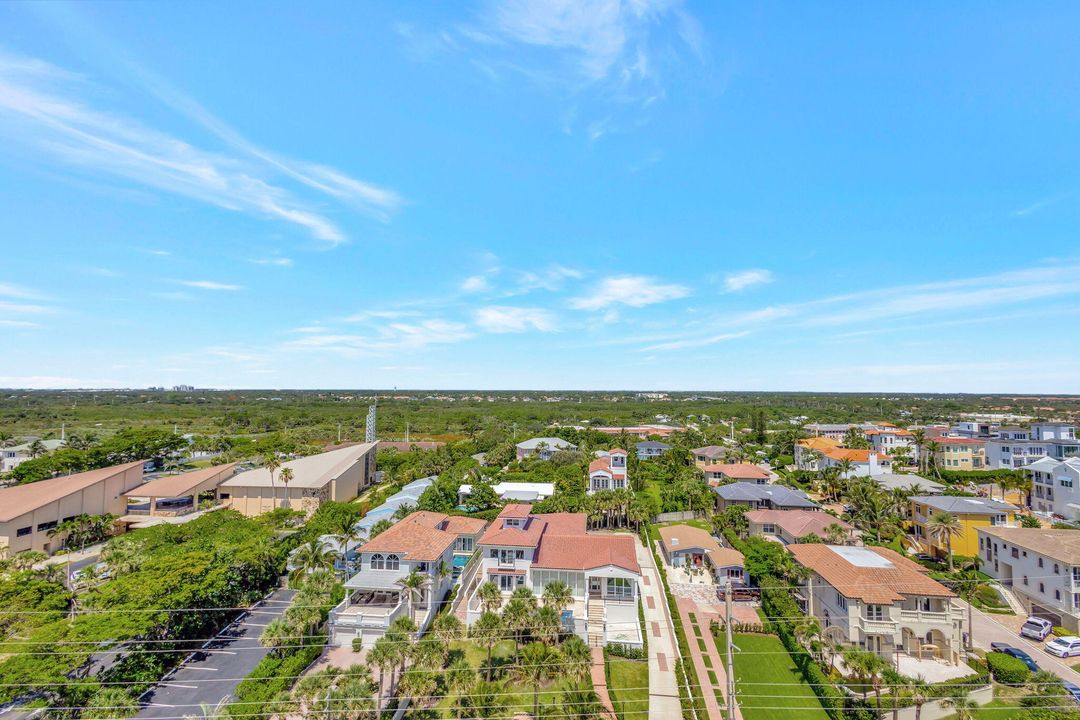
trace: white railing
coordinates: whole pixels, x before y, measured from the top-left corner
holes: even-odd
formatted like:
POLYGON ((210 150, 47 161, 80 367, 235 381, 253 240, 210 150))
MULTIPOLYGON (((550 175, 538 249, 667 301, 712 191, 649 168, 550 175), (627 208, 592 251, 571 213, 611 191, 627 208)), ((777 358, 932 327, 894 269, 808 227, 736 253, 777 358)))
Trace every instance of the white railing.
POLYGON ((405 610, 405 603, 398 603, 395 607, 390 607, 358 604, 350 605, 343 602, 330 612, 330 624, 345 627, 363 627, 386 628, 405 610))
POLYGON ((948 622, 950 619, 950 614, 945 611, 902 610, 900 614, 901 619, 906 620, 929 622, 948 622))

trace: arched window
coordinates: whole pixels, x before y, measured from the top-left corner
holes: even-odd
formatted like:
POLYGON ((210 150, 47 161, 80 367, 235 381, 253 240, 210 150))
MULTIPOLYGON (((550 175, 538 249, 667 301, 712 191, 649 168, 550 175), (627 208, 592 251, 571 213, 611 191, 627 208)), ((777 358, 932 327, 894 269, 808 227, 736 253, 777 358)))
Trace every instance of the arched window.
POLYGON ((386 557, 386 570, 399 570, 399 559, 397 555, 391 554, 386 557))
MULTIPOLYGON (((371 556, 370 564, 371 570, 379 570, 384 569, 385 565, 383 555, 376 553, 371 556)), ((396 563, 396 557, 395 559, 395 565, 396 563)))

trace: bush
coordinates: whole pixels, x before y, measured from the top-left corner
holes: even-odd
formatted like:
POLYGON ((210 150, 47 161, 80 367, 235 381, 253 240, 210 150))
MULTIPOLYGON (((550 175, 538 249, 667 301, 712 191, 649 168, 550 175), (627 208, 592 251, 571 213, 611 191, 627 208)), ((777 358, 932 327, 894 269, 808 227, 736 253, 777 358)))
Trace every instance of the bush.
POLYGON ((620 643, 613 643, 606 646, 604 654, 616 657, 633 660, 641 660, 646 659, 647 655, 644 649, 635 647, 620 643))
POLYGON ((986 655, 986 660, 991 674, 994 680, 1002 684, 1011 685, 1023 685, 1030 675, 1030 671, 1025 663, 1019 659, 1000 652, 991 652, 986 655))
POLYGON ((295 684, 296 680, 318 657, 321 653, 325 637, 312 638, 312 644, 286 657, 266 656, 237 687, 235 694, 237 700, 226 707, 226 713, 231 717, 251 719, 271 716, 269 701, 280 693, 288 690, 295 684))
POLYGON ((1052 633, 1058 638, 1072 636, 1074 633, 1063 627, 1057 626, 1052 627, 1052 633))

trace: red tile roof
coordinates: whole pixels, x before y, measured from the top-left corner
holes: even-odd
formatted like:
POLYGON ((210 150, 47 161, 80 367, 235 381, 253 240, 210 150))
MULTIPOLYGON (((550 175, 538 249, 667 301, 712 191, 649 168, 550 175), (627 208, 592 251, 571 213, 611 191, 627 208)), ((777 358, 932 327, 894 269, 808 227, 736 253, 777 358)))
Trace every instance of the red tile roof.
POLYGON ((524 518, 528 517, 532 509, 530 504, 521 503, 517 504, 512 503, 504 506, 497 517, 501 518, 505 517, 514 518, 524 518))
POLYGON ((704 471, 708 473, 721 473, 728 477, 735 479, 767 479, 771 476, 766 471, 756 465, 745 463, 734 463, 732 464, 712 464, 704 466, 704 471))
POLYGON ((440 529, 439 526, 449 518, 445 514, 421 511, 412 513, 361 546, 361 552, 395 553, 410 560, 429 561, 439 560, 449 548, 453 546, 457 539, 457 534, 440 529))
POLYGON ((843 548, 820 544, 797 544, 788 547, 796 561, 815 572, 845 597, 862 599, 865 603, 880 604, 891 604, 908 596, 954 597, 954 593, 941 584, 927 576, 925 568, 905 558, 891 549, 881 547, 843 548), (888 561, 886 567, 879 567, 854 564, 836 551, 850 552, 859 551, 875 554, 888 561))
POLYGON ((492 524, 478 542, 482 545, 538 548, 532 564, 536 567, 550 569, 583 570, 608 565, 615 565, 640 575, 640 567, 637 562, 634 541, 631 536, 587 533, 587 516, 582 513, 553 513, 529 516, 523 528, 504 528, 499 520, 492 524))
POLYGON ((754 523, 767 523, 776 525, 780 527, 793 537, 801 538, 812 533, 822 537, 826 534, 824 529, 834 523, 849 532, 853 529, 850 524, 825 512, 817 512, 801 510, 757 510, 744 513, 747 520, 754 523))
POLYGON ((465 534, 474 535, 484 530, 488 524, 485 520, 478 518, 472 518, 460 516, 449 516, 441 528, 446 531, 457 534, 465 534))

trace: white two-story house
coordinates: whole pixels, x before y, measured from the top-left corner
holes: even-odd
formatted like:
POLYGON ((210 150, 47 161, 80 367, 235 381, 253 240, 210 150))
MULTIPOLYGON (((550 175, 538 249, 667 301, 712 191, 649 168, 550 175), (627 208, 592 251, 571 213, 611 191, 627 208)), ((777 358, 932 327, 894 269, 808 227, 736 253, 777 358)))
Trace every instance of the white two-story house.
POLYGON ((383 635, 396 618, 408 615, 410 603, 408 592, 400 582, 415 571, 425 580, 424 585, 414 591, 411 604, 414 622, 423 629, 430 622, 438 605, 454 583, 455 558, 468 559, 487 523, 483 520, 428 512, 414 512, 358 548, 358 571, 345 582, 346 597, 330 614, 331 644, 347 645, 359 637, 366 647, 383 635))
POLYGON ((1032 487, 1030 497, 1030 506, 1035 511, 1054 514, 1072 520, 1080 519, 1080 458, 1072 457, 1065 460, 1057 460, 1045 457, 1028 464, 1025 469, 1032 477, 1032 487))
POLYGON ((590 463, 588 470, 588 479, 587 494, 592 494, 601 490, 608 490, 625 489, 629 487, 627 472, 627 452, 616 447, 590 463))
POLYGON ((1047 619, 1055 626, 1064 627, 1073 632, 1080 632, 1080 531, 1067 529, 985 527, 978 529, 980 569, 1010 588, 1024 606, 1028 615, 1047 619))
POLYGON ((788 546, 794 559, 810 571, 809 579, 796 595, 805 612, 818 619, 828 641, 857 646, 875 653, 888 660, 904 675, 931 677, 942 680, 967 675, 973 671, 961 662, 963 613, 953 602, 956 594, 928 576, 925 569, 888 548, 799 544, 788 546))
POLYGON ((562 623, 566 632, 574 632, 595 647, 612 642, 640 646, 642 642, 638 621, 638 603, 641 574, 633 538, 627 535, 590 533, 586 529, 587 515, 579 513, 532 514, 530 505, 507 505, 479 540, 480 562, 470 565, 462 581, 466 603, 465 619, 470 625, 479 618, 483 610, 478 593, 479 586, 490 581, 498 586, 506 600, 519 587, 529 588, 539 599, 550 582, 561 581, 570 587, 573 598, 571 605, 562 611, 562 623))

